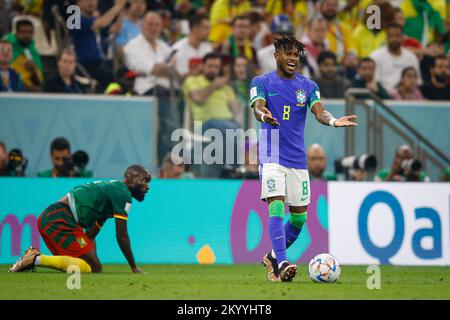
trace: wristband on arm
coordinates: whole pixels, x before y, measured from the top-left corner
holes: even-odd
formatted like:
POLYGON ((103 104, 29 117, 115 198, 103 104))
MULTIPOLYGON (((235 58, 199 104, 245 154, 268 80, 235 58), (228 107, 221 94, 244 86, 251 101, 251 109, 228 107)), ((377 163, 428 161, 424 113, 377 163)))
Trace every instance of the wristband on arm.
POLYGON ((329 121, 329 125, 332 127, 336 126, 335 125, 335 122, 339 119, 333 118, 329 121))

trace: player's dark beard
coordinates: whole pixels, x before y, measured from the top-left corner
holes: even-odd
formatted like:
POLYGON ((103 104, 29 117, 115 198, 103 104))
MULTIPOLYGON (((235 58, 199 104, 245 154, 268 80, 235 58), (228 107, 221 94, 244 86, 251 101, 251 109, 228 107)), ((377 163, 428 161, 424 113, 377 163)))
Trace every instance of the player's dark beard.
POLYGON ((287 70, 287 63, 279 61, 277 61, 277 69, 281 71, 285 76, 289 76, 291 75, 290 71, 287 70))
POLYGON ((142 202, 144 200, 145 196, 146 195, 142 192, 140 187, 135 185, 134 186, 130 186, 129 189, 132 196, 134 198, 140 202, 142 202))

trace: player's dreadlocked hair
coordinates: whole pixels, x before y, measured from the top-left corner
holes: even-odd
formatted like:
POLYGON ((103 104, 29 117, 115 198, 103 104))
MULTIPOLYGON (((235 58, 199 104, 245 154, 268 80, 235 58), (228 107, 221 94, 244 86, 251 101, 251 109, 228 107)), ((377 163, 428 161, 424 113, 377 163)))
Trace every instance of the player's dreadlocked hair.
POLYGON ((294 35, 282 33, 274 35, 274 42, 275 50, 277 51, 281 50, 283 51, 287 51, 292 49, 296 49, 299 52, 300 56, 304 56, 305 49, 304 45, 293 36, 294 35))

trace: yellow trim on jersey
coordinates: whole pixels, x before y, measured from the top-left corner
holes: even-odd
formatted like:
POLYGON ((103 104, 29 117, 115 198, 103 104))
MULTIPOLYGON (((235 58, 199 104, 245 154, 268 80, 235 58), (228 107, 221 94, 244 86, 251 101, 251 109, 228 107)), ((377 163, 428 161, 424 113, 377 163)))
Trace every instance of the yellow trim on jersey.
POLYGON ((112 217, 124 220, 128 220, 128 216, 122 214, 116 213, 112 215, 114 216, 112 217))

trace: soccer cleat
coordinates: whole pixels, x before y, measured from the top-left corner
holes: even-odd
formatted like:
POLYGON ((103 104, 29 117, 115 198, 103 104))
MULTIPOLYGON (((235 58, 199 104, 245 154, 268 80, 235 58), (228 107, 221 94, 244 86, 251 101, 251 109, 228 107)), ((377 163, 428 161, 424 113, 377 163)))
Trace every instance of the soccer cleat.
POLYGON ((35 266, 34 263, 37 256, 40 255, 40 251, 37 249, 31 246, 30 248, 26 250, 23 256, 17 260, 17 261, 9 270, 9 272, 20 272, 32 270, 34 271, 35 266))
POLYGON ((262 264, 266 267, 268 274, 268 278, 269 282, 277 282, 281 281, 280 277, 278 275, 278 268, 276 259, 273 258, 270 252, 269 253, 265 255, 262 259, 262 264))
POLYGON ((297 265, 288 263, 289 262, 284 262, 281 267, 279 271, 279 276, 281 280, 281 281, 285 282, 292 281, 292 280, 295 276, 297 272, 297 265))

